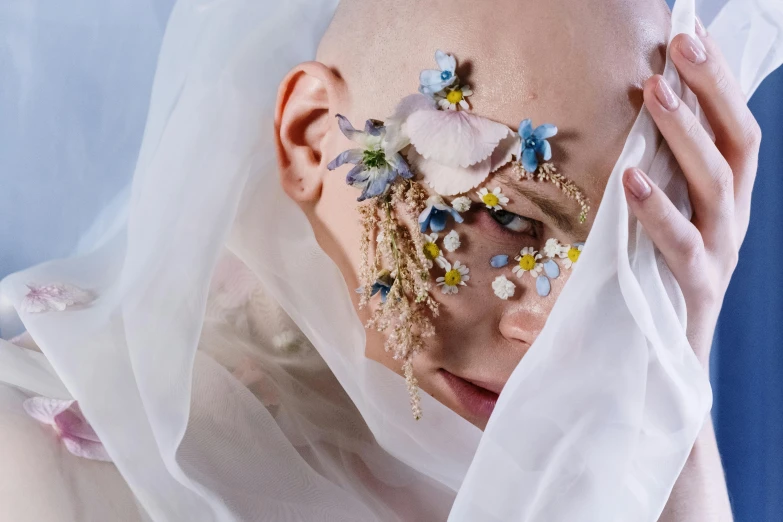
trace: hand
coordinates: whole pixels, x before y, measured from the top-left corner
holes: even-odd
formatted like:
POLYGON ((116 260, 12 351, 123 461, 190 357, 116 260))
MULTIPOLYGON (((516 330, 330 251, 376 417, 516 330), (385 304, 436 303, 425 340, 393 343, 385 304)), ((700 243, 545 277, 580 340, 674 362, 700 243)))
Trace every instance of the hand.
POLYGON ((684 172, 688 184, 693 213, 691 222, 682 216, 665 194, 638 169, 628 169, 623 178, 628 204, 662 254, 683 291, 688 315, 687 337, 702 365, 707 369, 714 330, 725 293, 737 263, 739 249, 748 228, 752 188, 756 174, 761 133, 759 126, 748 107, 744 95, 717 46, 702 28, 697 27, 697 37, 703 44, 684 34, 677 35, 671 47, 671 57, 682 79, 696 95, 716 136, 714 143, 690 109, 675 95, 662 76, 656 75, 647 81, 644 88, 645 104, 684 172))
MULTIPOLYGON (((694 115, 676 96, 660 75, 646 81, 644 92, 645 103, 686 176, 693 213, 691 221, 683 217, 665 194, 637 169, 628 169, 623 178, 628 202, 633 212, 661 252, 683 291, 688 315, 687 337, 699 360, 708 372, 710 349, 718 316, 726 290, 737 263, 739 249, 748 228, 752 188, 755 180, 761 134, 759 126, 747 106, 744 96, 718 48, 698 23, 696 33, 703 46, 687 35, 677 35, 671 47, 671 57, 682 79, 696 95, 716 136, 714 143, 694 115)), ((708 418, 675 485, 661 517, 660 522, 711 521, 732 521, 732 515, 723 471, 712 425, 708 418)))

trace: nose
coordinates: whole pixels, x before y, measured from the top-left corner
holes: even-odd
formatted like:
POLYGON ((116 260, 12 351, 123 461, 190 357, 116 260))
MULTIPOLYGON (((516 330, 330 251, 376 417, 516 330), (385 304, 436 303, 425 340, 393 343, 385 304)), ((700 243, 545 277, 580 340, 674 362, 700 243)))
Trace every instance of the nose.
POLYGON ((527 298, 504 311, 499 322, 499 330, 502 336, 510 341, 515 341, 513 344, 523 343, 525 353, 538 336, 544 325, 549 312, 545 302, 530 302, 527 298))

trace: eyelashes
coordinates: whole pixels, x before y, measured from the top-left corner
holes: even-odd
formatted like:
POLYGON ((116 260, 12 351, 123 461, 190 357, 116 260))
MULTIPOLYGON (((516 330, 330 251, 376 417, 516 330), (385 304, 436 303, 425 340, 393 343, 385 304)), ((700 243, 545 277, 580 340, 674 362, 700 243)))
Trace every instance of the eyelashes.
POLYGON ((505 233, 527 235, 538 239, 543 224, 535 220, 510 212, 503 210, 495 210, 486 208, 486 210, 494 222, 505 233))

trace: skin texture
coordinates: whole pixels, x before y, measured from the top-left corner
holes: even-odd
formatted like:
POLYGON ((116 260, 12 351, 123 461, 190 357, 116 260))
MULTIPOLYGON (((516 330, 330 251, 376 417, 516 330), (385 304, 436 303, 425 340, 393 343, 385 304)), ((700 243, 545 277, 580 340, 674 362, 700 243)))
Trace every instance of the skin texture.
MULTIPOLYGON (((490 183, 512 197, 507 210, 542 222, 540 238, 507 236, 484 212, 472 213, 458 230, 463 243, 458 259, 471 268, 471 280, 454 301, 433 292, 443 304, 436 323, 437 337, 414 362, 421 388, 483 429, 487 420, 466 410, 442 378, 441 369, 498 391, 538 335, 569 273, 564 270, 547 299, 536 296, 532 278, 516 280, 517 294, 509 301, 499 301, 488 287, 496 274, 487 267, 488 257, 534 245, 539 251, 550 236, 567 243, 586 239, 609 175, 642 102, 646 104, 685 172, 691 191, 694 214, 692 223, 673 210, 671 203, 638 169, 624 173, 628 204, 663 253, 683 289, 689 317, 687 335, 706 372, 716 319, 748 224, 751 191, 756 170, 760 131, 718 49, 700 29, 700 44, 678 36, 671 55, 683 79, 697 95, 718 138, 713 144, 684 105, 674 102, 669 110, 659 101, 666 88, 659 86, 670 16, 664 1, 532 2, 403 1, 388 3, 344 0, 320 46, 316 61, 299 64, 281 83, 276 117, 281 184, 307 214, 320 244, 340 268, 350 289, 358 286, 360 228, 354 210, 357 191, 344 183, 344 172, 329 172, 325 166, 339 153, 355 145, 341 134, 333 118, 339 112, 360 128, 366 118, 384 118, 404 95, 415 92, 419 70, 434 67, 433 52, 439 48, 458 57, 458 73, 475 91, 469 100, 476 113, 515 128, 523 117, 558 125, 560 132, 551 142, 559 171, 578 184, 590 199, 593 209, 586 224, 571 233, 559 227, 526 198, 514 194, 509 183, 490 183), (693 63, 685 57, 694 45, 707 51, 701 63, 693 63)), ((661 517, 661 521, 732 520, 732 515, 712 425, 708 418, 661 517)), ((366 355, 399 372, 399 364, 383 352, 383 337, 368 330, 366 355)), ((550 185, 530 182, 524 187, 551 198, 576 215, 579 208, 550 185)), ((356 310, 366 320, 368 310, 356 310)))

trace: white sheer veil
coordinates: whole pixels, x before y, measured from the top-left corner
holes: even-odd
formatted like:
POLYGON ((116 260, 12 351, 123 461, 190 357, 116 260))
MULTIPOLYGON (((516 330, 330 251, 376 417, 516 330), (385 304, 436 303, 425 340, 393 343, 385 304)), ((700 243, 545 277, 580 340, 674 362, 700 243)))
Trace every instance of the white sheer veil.
MULTIPOLYGON (((0 297, 11 303, 46 358, 0 341, 0 381, 37 394, 76 399, 147 515, 154 520, 498 520, 656 521, 712 403, 709 383, 684 336, 685 316, 680 291, 644 232, 628 213, 619 177, 626 166, 641 166, 688 213, 684 180, 646 110, 642 109, 614 168, 582 257, 536 342, 513 373, 484 434, 424 393, 424 419, 412 421, 401 377, 363 356, 365 335, 339 271, 317 245, 305 216, 282 192, 277 177, 272 121, 278 83, 290 68, 313 57, 338 0, 180 0, 173 9, 164 37, 133 183, 98 220, 75 257, 39 265, 7 277, 0 285, 0 297), (230 317, 207 300, 217 265, 226 248, 247 267, 245 273, 281 306, 318 352, 259 349, 252 340, 253 319, 230 317), (90 290, 97 297, 89 306, 33 315, 20 309, 29 284, 67 283, 90 290), (251 392, 238 374, 248 356, 269 387, 251 392)), ((671 35, 693 31, 697 3, 749 98, 763 78, 783 62, 783 9, 776 0, 676 0, 671 35)), ((681 84, 669 60, 664 73, 690 106, 697 108, 695 97, 681 84)), ((54 14, 31 13, 29 23, 53 19, 54 14)))

